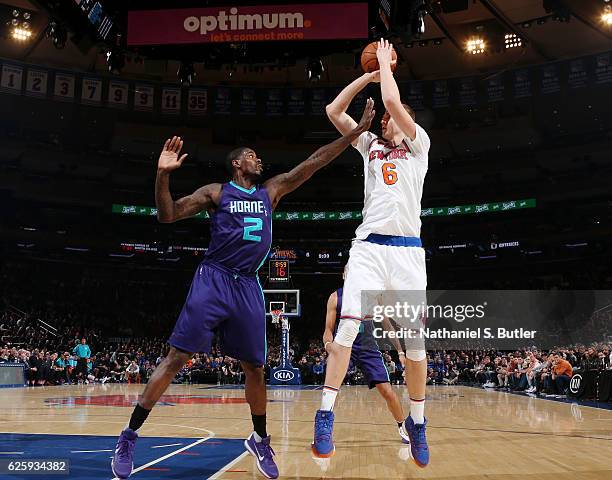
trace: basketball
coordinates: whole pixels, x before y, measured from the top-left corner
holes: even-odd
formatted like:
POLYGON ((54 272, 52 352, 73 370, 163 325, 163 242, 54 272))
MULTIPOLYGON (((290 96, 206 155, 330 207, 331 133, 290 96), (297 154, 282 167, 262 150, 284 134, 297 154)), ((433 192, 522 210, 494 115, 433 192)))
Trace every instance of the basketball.
MULTIPOLYGON (((362 52, 361 57, 361 65, 364 71, 368 73, 378 70, 379 66, 376 54, 378 42, 376 41, 367 45, 362 52)), ((397 62, 397 55, 395 49, 393 49, 392 54, 392 60, 397 62)), ((396 71, 397 63, 392 63, 391 66, 392 71, 396 71)))

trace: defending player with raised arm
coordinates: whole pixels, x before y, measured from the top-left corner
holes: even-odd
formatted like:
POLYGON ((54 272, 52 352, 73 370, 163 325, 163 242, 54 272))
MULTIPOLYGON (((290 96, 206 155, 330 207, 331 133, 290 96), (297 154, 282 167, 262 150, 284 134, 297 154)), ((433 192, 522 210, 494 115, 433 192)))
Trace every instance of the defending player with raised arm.
MULTIPOLYGON (((155 195, 158 220, 162 223, 170 223, 193 216, 202 211, 213 212, 216 208, 223 184, 217 183, 205 185, 189 195, 174 201, 169 190, 169 174, 180 167, 188 154, 180 155, 184 142, 179 136, 167 140, 160 155, 155 187, 155 195)), ((273 210, 282 197, 295 190, 306 181, 317 171, 327 165, 341 153, 365 131, 367 131, 375 114, 371 97, 367 102, 360 122, 333 142, 318 149, 309 157, 287 173, 280 174, 266 181, 263 186, 268 190, 273 210)), ((254 150, 247 147, 239 147, 228 154, 227 165, 233 176, 232 183, 247 189, 252 188, 260 178, 263 171, 262 161, 257 156, 254 150)))
MULTIPOLYGON (((313 448, 313 455, 324 458, 333 455, 335 448, 333 441, 333 406, 351 357, 351 347, 358 334, 361 322, 371 315, 374 304, 361 305, 362 291, 387 292, 394 296, 399 291, 409 291, 416 295, 416 305, 425 300, 426 280, 425 254, 420 238, 420 215, 423 186, 428 167, 429 136, 415 121, 415 113, 410 107, 402 103, 392 71, 392 47, 387 40, 380 40, 377 50, 379 72, 366 73, 348 85, 326 109, 329 118, 340 132, 346 131, 355 123, 346 112, 354 96, 370 82, 379 82, 385 111, 381 121, 382 137, 366 131, 352 144, 362 156, 364 167, 364 205, 361 224, 357 229, 349 257, 349 267, 343 289, 344 299, 336 336, 330 345, 321 405, 316 415, 313 448)), ((410 398, 410 414, 403 424, 410 437, 412 456, 416 464, 424 468, 430 461, 425 432, 427 423, 424 414, 426 371, 426 355, 423 339, 412 340, 405 353, 405 376, 410 398)), ((405 329, 407 319, 394 318, 395 322, 405 329)), ((413 320, 422 324, 423 318, 413 320)))
POLYGON ((263 367, 266 360, 266 332, 264 299, 257 272, 269 254, 272 238, 272 212, 282 197, 298 188, 317 171, 331 162, 370 126, 374 114, 373 101, 369 98, 359 124, 344 136, 321 148, 288 172, 275 176, 261 185, 262 163, 253 149, 244 147, 235 149, 227 155, 227 165, 232 175, 231 182, 205 185, 189 195, 173 201, 169 188, 169 175, 181 166, 188 154, 181 154, 183 141, 179 136, 167 140, 159 157, 155 190, 159 222, 168 223, 191 217, 202 211, 210 213, 211 240, 203 260, 196 270, 187 298, 169 340, 169 353, 152 375, 137 403, 127 426, 120 435, 111 465, 115 476, 124 479, 132 474, 137 430, 143 425, 151 410, 179 371, 195 352, 209 352, 215 330, 220 334, 223 353, 239 360, 245 373, 245 395, 250 407, 254 430, 244 442, 247 450, 255 457, 257 468, 266 478, 278 478, 278 472, 266 427, 266 391, 263 367))

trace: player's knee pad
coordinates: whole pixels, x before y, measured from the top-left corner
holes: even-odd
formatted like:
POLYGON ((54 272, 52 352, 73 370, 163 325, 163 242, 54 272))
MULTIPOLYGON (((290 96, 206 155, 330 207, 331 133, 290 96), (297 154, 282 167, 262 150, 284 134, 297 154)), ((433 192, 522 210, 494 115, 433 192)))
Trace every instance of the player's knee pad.
POLYGON ((425 360, 426 356, 426 351, 424 350, 406 350, 405 355, 408 360, 415 361, 420 361, 425 360))
POLYGON ((359 332, 360 325, 360 321, 354 319, 348 318, 344 318, 340 320, 335 338, 335 342, 342 346, 350 348, 351 347, 359 332))

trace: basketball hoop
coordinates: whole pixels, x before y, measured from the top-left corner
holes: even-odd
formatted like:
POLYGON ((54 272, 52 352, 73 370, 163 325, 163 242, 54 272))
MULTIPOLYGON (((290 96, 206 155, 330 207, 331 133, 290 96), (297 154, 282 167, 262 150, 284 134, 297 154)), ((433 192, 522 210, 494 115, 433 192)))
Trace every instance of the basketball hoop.
POLYGON ((280 323, 280 319, 282 315, 283 311, 279 309, 275 309, 270 312, 272 317, 272 323, 274 324, 278 324, 280 323))

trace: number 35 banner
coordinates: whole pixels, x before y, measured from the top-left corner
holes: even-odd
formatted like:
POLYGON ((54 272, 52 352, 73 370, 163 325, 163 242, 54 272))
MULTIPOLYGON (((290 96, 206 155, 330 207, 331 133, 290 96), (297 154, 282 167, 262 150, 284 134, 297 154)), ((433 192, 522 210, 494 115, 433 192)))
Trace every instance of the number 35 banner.
POLYGON ((188 101, 187 106, 189 115, 205 115, 207 110, 207 91, 204 89, 189 89, 188 101))

